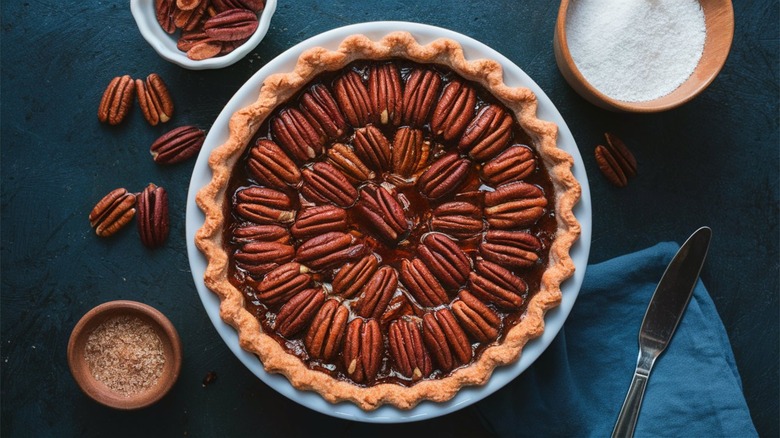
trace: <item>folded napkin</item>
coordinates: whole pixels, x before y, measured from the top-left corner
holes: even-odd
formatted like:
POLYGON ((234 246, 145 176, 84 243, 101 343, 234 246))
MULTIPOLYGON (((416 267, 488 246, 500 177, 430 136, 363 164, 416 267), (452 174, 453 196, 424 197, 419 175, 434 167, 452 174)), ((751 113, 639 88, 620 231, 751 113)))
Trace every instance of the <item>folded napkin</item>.
MULTIPOLYGON (((676 243, 660 243, 654 247, 588 267, 583 285, 574 307, 562 330, 549 347, 530 368, 503 388, 475 406, 487 428, 500 436, 610 436, 635 368, 638 351, 637 337, 644 313, 661 275, 679 247, 676 243)), ((636 436, 744 437, 756 435, 742 391, 741 382, 723 324, 703 283, 699 280, 691 301, 671 343, 656 363, 650 376, 636 430, 636 436)))

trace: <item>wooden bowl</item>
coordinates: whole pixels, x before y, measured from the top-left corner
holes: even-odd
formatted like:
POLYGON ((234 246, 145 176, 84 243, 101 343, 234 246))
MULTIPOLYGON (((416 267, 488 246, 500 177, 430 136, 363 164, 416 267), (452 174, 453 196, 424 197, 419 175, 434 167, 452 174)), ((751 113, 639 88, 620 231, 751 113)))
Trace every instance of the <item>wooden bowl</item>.
POLYGON ((67 351, 68 362, 72 375, 84 393, 99 403, 116 409, 129 410, 145 407, 157 402, 172 388, 180 373, 182 352, 180 338, 172 323, 159 311, 145 304, 133 301, 118 300, 105 303, 94 308, 85 314, 76 325, 71 334, 67 351), (165 363, 156 384, 147 389, 128 396, 113 390, 93 377, 85 356, 85 350, 89 337, 98 326, 109 319, 124 315, 136 317, 151 327, 161 340, 165 363))
POLYGON ((675 90, 667 95, 653 100, 640 102, 627 102, 614 99, 602 93, 591 85, 580 72, 570 54, 566 34, 567 11, 571 0, 561 0, 553 41, 554 52, 559 69, 566 80, 575 91, 588 101, 604 109, 622 112, 645 113, 659 112, 675 108, 693 99, 711 83, 723 67, 729 53, 734 33, 734 14, 731 0, 700 0, 705 19, 706 34, 703 54, 696 68, 689 78, 675 90))

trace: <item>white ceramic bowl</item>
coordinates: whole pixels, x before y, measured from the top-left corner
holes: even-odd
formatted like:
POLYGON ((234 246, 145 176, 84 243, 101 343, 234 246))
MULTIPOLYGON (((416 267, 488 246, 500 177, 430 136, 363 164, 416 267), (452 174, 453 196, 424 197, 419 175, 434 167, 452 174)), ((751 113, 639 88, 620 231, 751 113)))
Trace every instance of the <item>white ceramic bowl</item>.
POLYGON ((313 37, 294 46, 266 64, 238 90, 219 115, 209 132, 195 165, 188 193, 186 216, 186 236, 189 261, 195 284, 208 316, 229 348, 244 365, 260 379, 279 393, 304 406, 324 414, 348 420, 376 423, 401 423, 429 419, 457 411, 486 397, 501 388, 530 366, 550 344, 562 327, 574 304, 584 277, 590 248, 592 223, 590 191, 583 161, 571 132, 557 109, 541 88, 524 72, 510 60, 487 46, 469 37, 449 30, 422 24, 403 22, 370 22, 341 27, 313 37), (196 232, 204 223, 204 215, 195 202, 195 194, 212 180, 207 160, 212 151, 229 138, 228 122, 234 112, 253 103, 264 79, 274 73, 292 71, 301 52, 319 46, 335 51, 346 36, 361 33, 376 41, 392 31, 408 31, 423 45, 443 37, 453 39, 461 44, 467 59, 489 58, 500 63, 504 70, 504 80, 507 85, 529 87, 536 95, 539 103, 537 116, 541 119, 553 122, 559 127, 557 145, 574 157, 573 173, 582 186, 582 197, 573 210, 582 228, 580 239, 572 246, 571 254, 576 270, 573 276, 562 284, 562 301, 559 307, 549 310, 545 317, 545 330, 541 336, 528 342, 518 361, 496 369, 488 382, 484 386, 463 388, 449 401, 442 403, 424 401, 408 411, 385 405, 373 411, 364 411, 352 403, 331 404, 314 392, 296 390, 283 375, 267 373, 258 358, 240 347, 237 332, 220 318, 218 297, 205 286, 203 278, 206 267, 205 257, 198 250, 194 242, 196 232))
POLYGON ((185 53, 177 48, 177 34, 172 35, 165 32, 157 21, 154 4, 154 0, 131 0, 130 5, 132 14, 139 30, 143 37, 161 57, 184 68, 194 70, 217 69, 229 66, 240 60, 255 48, 265 36, 269 28, 271 19, 276 9, 276 0, 267 0, 264 8, 259 17, 259 25, 254 34, 243 44, 231 52, 225 55, 197 61, 188 58, 185 53))

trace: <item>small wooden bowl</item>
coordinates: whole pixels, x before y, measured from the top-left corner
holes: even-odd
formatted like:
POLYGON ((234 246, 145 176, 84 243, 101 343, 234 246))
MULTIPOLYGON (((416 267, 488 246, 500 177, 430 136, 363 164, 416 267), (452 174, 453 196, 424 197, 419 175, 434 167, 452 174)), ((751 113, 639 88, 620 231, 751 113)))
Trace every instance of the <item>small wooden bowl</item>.
POLYGON ((84 393, 101 404, 121 410, 131 410, 148 406, 158 401, 172 388, 180 373, 182 357, 181 341, 173 325, 162 313, 150 306, 134 301, 119 300, 105 303, 94 308, 85 314, 75 326, 70 337, 67 352, 68 363, 73 377, 84 393), (162 343, 165 362, 162 372, 156 384, 147 390, 128 396, 120 394, 94 378, 90 372, 89 366, 85 358, 85 350, 89 336, 99 325, 110 318, 124 315, 135 316, 150 326, 159 337, 162 343))
POLYGON ((641 102, 627 102, 614 99, 602 93, 591 85, 580 72, 570 54, 566 34, 567 11, 571 0, 562 0, 559 9, 553 43, 554 51, 559 70, 573 89, 584 98, 595 105, 613 111, 639 113, 650 113, 663 111, 675 108, 691 100, 707 87, 721 70, 729 54, 734 32, 734 14, 731 0, 700 0, 705 18, 706 35, 703 53, 699 63, 690 77, 674 91, 667 95, 653 100, 641 102))

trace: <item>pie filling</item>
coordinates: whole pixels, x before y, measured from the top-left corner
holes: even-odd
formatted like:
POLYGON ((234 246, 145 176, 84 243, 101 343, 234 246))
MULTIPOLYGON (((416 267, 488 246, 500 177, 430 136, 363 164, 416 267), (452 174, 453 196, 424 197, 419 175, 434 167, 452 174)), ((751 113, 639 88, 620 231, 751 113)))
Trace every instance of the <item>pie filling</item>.
POLYGON ((552 180, 515 115, 480 85, 463 78, 445 66, 394 59, 382 61, 356 61, 339 70, 323 73, 266 117, 228 181, 223 246, 230 257, 228 281, 244 295, 245 308, 258 319, 264 332, 312 369, 364 387, 388 382, 409 387, 422 380, 438 379, 474 362, 488 346, 501 342, 505 334, 522 319, 529 299, 539 290, 557 228, 552 180))

